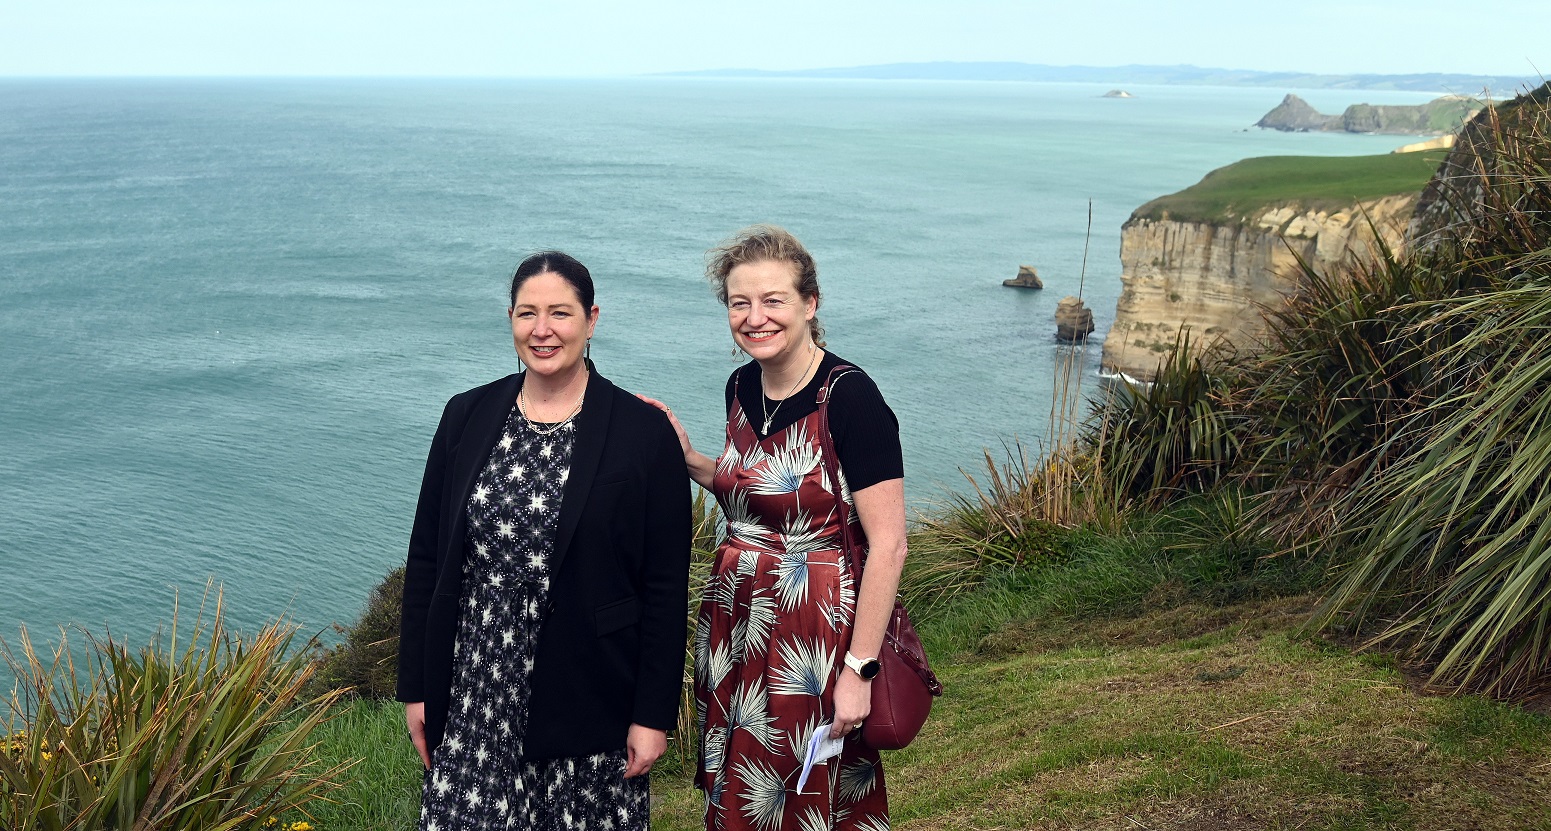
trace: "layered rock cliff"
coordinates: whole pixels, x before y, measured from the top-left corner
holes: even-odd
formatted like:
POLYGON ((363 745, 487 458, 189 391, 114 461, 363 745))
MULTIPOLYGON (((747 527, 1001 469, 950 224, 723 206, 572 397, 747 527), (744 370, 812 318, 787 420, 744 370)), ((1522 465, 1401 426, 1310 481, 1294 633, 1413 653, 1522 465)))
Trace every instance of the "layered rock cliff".
POLYGON ((1123 290, 1117 302, 1115 319, 1102 347, 1105 371, 1123 373, 1137 379, 1150 380, 1181 334, 1188 330, 1193 352, 1202 353, 1218 340, 1238 350, 1253 349, 1261 343, 1266 329, 1259 309, 1279 302, 1298 287, 1298 256, 1319 267, 1329 266, 1353 254, 1367 252, 1374 243, 1369 218, 1387 243, 1398 249, 1419 196, 1416 192, 1356 202, 1344 210, 1309 209, 1296 202, 1269 206, 1241 221, 1218 223, 1151 218, 1135 214, 1123 227, 1121 250, 1123 290))

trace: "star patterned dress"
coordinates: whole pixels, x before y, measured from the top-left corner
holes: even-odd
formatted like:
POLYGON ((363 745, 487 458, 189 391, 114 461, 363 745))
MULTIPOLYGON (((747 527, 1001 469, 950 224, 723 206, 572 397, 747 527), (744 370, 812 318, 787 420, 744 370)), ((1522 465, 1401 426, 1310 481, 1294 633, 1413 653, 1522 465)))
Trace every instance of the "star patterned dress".
POLYGON ((570 467, 575 426, 570 421, 551 432, 539 433, 514 406, 499 440, 479 476, 467 507, 469 553, 464 564, 462 605, 455 642, 452 695, 445 738, 432 755, 432 766, 424 779, 420 831, 495 831, 499 829, 534 829, 541 831, 643 831, 649 827, 648 777, 624 779, 625 749, 576 758, 524 760, 523 739, 528 724, 531 674, 544 609, 549 597, 549 571, 562 492, 570 467))
MULTIPOLYGON (((850 638, 857 593, 842 542, 836 500, 851 501, 842 470, 839 482, 831 482, 822 463, 818 411, 761 441, 734 395, 724 453, 717 461, 712 487, 726 519, 725 538, 717 552, 699 613, 695 645, 695 696, 702 741, 698 785, 706 792, 706 829, 768 831, 885 831, 890 826, 880 756, 852 734, 840 755, 816 766, 800 794, 795 789, 808 739, 833 716, 833 692, 850 638)), ((853 510, 853 535, 864 540, 853 510)))

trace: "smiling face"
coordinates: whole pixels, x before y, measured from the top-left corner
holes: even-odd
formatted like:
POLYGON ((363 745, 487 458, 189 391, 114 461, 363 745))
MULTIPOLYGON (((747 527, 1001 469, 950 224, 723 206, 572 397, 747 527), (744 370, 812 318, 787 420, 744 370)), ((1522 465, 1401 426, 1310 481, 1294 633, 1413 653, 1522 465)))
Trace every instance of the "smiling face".
POLYGON ((815 317, 818 298, 803 298, 797 289, 796 269, 790 263, 772 260, 739 263, 728 272, 726 284, 729 324, 735 343, 763 365, 771 363, 781 365, 799 355, 806 355, 813 344, 808 322, 815 317))
POLYGON ((561 276, 552 272, 544 272, 525 279, 517 290, 513 307, 508 310, 517 354, 530 370, 541 376, 564 379, 577 370, 582 361, 587 341, 592 336, 598 316, 598 307, 584 308, 575 288, 561 276))

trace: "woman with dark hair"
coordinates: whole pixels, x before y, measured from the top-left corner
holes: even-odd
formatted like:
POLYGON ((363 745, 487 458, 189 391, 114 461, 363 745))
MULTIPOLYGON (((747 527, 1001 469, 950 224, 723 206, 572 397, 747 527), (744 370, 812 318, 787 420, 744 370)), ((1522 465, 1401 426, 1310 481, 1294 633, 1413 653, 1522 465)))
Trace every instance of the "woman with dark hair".
POLYGON ((404 591, 397 698, 405 703, 409 735, 426 768, 419 827, 428 831, 519 828, 561 829, 585 820, 589 829, 648 829, 648 771, 666 748, 666 731, 676 723, 682 672, 691 503, 681 448, 668 418, 599 375, 586 355, 599 313, 589 272, 562 252, 543 252, 523 260, 512 278, 508 316, 523 371, 454 396, 446 406, 430 449, 410 541, 404 591))
POLYGON ((707 273, 727 311, 733 342, 753 359, 732 373, 726 385, 726 446, 716 460, 696 451, 676 417, 673 421, 692 479, 715 494, 726 518, 726 533, 707 580, 695 641, 695 694, 702 742, 698 783, 707 796, 706 827, 715 831, 791 829, 888 829, 888 807, 878 752, 862 743, 859 730, 870 709, 870 690, 906 551, 902 456, 897 420, 870 377, 826 349, 817 315, 820 297, 814 259, 795 237, 780 228, 755 225, 712 251, 707 273), (829 738, 843 738, 842 749, 796 789, 808 742, 822 729, 829 738), (868 551, 858 586, 843 541, 844 522, 868 551))

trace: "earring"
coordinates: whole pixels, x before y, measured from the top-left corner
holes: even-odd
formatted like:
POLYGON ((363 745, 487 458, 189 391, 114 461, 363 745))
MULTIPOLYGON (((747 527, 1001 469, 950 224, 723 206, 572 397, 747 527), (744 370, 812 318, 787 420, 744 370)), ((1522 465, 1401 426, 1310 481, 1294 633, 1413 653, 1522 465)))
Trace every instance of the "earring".
POLYGON ((590 345, 592 339, 588 338, 585 344, 584 349, 584 359, 590 360, 590 345))

